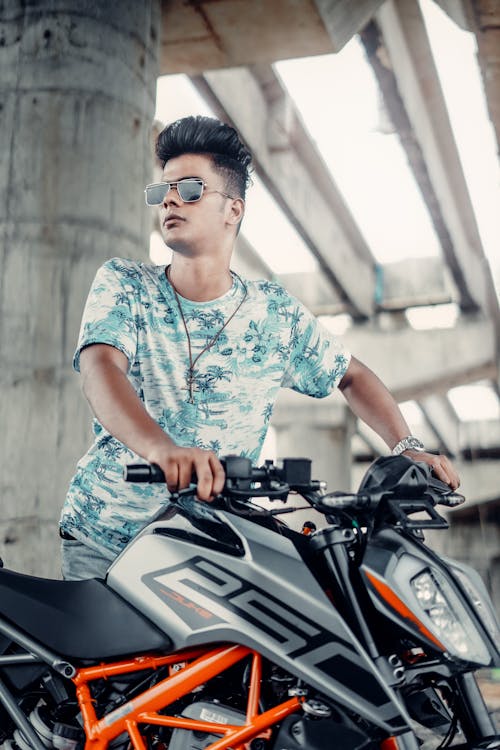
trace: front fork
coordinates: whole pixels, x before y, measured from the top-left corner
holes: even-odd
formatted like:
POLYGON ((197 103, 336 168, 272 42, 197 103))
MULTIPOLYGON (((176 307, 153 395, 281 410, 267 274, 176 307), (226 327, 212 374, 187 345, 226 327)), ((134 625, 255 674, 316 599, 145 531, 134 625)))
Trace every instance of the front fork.
POLYGON ((464 734, 468 742, 472 744, 478 744, 498 737, 498 733, 480 691, 473 673, 464 673, 453 679, 451 686, 455 693, 456 701, 456 711, 464 734))

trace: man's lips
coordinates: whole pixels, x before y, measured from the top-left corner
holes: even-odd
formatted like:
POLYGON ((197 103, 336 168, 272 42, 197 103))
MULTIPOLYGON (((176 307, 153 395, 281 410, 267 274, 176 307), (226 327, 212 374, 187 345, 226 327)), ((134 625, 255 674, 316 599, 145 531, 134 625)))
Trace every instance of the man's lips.
POLYGON ((163 225, 166 226, 169 222, 176 221, 185 221, 185 220, 182 216, 174 214, 170 214, 165 217, 163 221, 163 225))

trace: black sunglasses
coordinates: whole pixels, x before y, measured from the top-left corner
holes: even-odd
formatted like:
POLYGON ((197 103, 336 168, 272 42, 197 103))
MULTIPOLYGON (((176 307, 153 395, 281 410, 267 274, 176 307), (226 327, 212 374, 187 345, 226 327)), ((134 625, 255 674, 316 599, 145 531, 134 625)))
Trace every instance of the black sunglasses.
MULTIPOLYGON (((170 182, 164 182, 147 185, 144 191, 146 204, 149 206, 160 205, 162 204, 167 194, 171 189, 176 188, 181 201, 187 203, 198 202, 202 197, 207 184, 200 178, 192 177, 170 182)), ((212 192, 221 194, 225 197, 233 199, 233 196, 218 190, 212 189, 206 189, 207 193, 212 192)))

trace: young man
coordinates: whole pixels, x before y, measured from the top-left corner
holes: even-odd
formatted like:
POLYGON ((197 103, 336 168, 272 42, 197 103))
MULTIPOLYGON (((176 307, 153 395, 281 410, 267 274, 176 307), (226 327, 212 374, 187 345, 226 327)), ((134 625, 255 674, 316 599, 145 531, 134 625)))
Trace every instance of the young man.
POLYGON ((456 489, 459 477, 446 457, 428 454, 411 433, 395 401, 376 375, 343 348, 306 308, 279 285, 266 281, 245 281, 230 270, 231 257, 244 210, 251 156, 233 128, 207 117, 189 117, 173 123, 160 133, 155 151, 163 168, 162 183, 146 187, 146 203, 159 206, 164 241, 173 251, 172 263, 167 268, 116 258, 105 263, 98 272, 87 301, 73 366, 82 373, 83 389, 95 415, 95 441, 77 466, 61 516, 63 576, 68 579, 103 577, 111 561, 166 500, 162 486, 126 484, 122 479, 123 464, 143 459, 163 468, 169 491, 188 486, 193 470, 197 477, 197 496, 206 502, 222 490, 225 475, 217 456, 236 452, 257 461, 280 386, 322 398, 338 386, 354 412, 381 435, 391 450, 430 464, 438 477, 456 489))

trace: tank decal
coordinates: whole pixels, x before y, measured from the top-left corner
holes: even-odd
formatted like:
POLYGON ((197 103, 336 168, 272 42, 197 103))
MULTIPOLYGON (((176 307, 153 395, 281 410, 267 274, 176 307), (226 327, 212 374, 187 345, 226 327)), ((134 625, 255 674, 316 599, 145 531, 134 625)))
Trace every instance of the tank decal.
MULTIPOLYGON (((303 614, 297 612, 270 594, 247 582, 237 575, 199 556, 186 560, 179 564, 146 574, 142 578, 143 583, 166 603, 192 629, 232 621, 236 615, 268 635, 288 653, 293 656, 307 648, 321 646, 329 635, 303 614), (211 611, 207 603, 207 598, 215 603, 217 612, 211 611), (227 618, 222 614, 227 611, 227 618)), ((354 653, 353 645, 342 639, 343 646, 354 653)))

